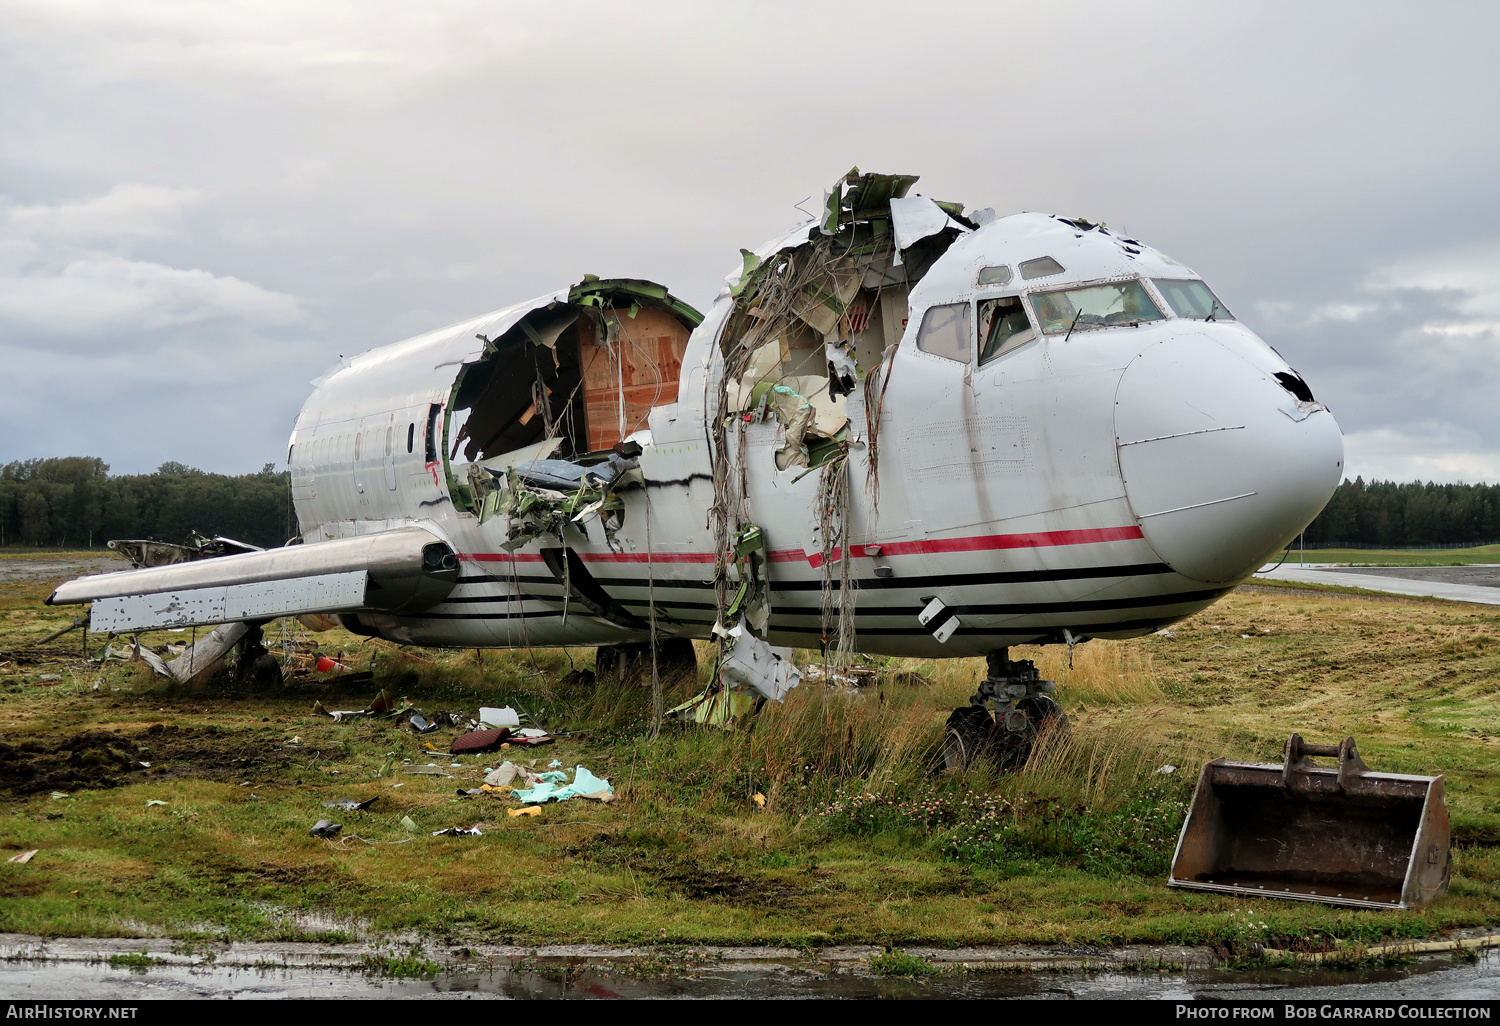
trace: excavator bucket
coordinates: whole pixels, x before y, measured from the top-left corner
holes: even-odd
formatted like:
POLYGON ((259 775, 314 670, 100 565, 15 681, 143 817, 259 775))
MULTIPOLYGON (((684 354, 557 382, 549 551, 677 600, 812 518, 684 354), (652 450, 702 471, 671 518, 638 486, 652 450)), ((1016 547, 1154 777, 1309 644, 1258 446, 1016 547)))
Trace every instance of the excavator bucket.
POLYGON ((1371 772, 1361 761, 1352 736, 1337 746, 1307 744, 1295 733, 1287 743, 1283 765, 1213 760, 1203 767, 1197 791, 1177 844, 1168 883, 1173 887, 1248 896, 1313 901, 1364 908, 1404 909, 1428 903, 1448 890, 1451 873, 1450 834, 1442 777, 1371 772), (1308 756, 1337 756, 1338 767, 1316 767, 1308 756))

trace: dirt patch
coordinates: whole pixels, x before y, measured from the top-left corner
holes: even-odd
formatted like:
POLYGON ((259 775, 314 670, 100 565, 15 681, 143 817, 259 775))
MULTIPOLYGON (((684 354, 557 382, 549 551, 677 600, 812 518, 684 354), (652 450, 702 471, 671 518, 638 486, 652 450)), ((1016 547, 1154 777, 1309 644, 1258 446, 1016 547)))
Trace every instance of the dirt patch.
POLYGON ((0 792, 19 798, 46 791, 71 791, 89 788, 109 788, 118 786, 131 775, 143 773, 138 746, 127 737, 109 731, 84 731, 73 734, 31 737, 13 745, 0 742, 0 792))
MULTIPOLYGON (((193 776, 219 780, 243 776, 248 769, 286 765, 294 754, 283 749, 279 736, 265 732, 228 732, 214 726, 196 727, 157 724, 131 733, 91 730, 62 734, 39 734, 9 743, 0 740, 0 797, 23 798, 42 792, 113 788, 137 780, 193 776)), ((304 757, 315 753, 297 752, 304 757)))
POLYGON ((563 849, 567 856, 601 865, 622 866, 653 880, 664 889, 679 892, 690 900, 716 899, 733 902, 752 900, 758 903, 767 902, 783 907, 803 894, 805 890, 775 878, 726 870, 707 869, 699 862, 669 854, 662 850, 660 837, 649 835, 633 838, 619 834, 600 833, 585 841, 563 849))

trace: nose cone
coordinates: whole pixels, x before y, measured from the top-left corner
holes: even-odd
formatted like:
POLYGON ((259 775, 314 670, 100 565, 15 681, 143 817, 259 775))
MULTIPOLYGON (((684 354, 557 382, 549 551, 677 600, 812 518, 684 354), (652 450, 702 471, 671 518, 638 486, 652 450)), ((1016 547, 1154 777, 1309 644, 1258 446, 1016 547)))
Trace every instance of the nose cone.
POLYGON ((1206 335, 1179 336, 1148 347, 1127 366, 1118 388, 1115 425, 1120 463, 1128 499, 1148 543, 1174 571, 1201 582, 1226 583, 1242 579, 1283 548, 1323 509, 1342 477, 1342 435, 1331 413, 1317 403, 1301 402, 1272 377, 1206 335))

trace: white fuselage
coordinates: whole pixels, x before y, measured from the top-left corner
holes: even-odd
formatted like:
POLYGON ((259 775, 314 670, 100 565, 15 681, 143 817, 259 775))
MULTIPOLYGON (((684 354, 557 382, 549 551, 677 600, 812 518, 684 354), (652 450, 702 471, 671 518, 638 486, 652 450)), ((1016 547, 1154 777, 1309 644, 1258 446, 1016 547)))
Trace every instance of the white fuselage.
MULTIPOLYGON (((873 476, 866 378, 843 403, 849 422, 849 558, 858 651, 932 657, 980 655, 1007 645, 1145 634, 1202 609, 1251 574, 1318 514, 1342 475, 1342 438, 1330 412, 1283 384, 1294 372, 1270 347, 1225 312, 1214 319, 1173 316, 1152 279, 1196 280, 1197 275, 1151 249, 1039 215, 1023 214, 995 221, 959 238, 909 293, 906 323, 887 325, 898 344, 884 356, 873 476), (1044 333, 983 364, 972 333, 966 360, 919 350, 916 336, 927 309, 1018 295, 1038 329, 1034 292, 1138 278, 1165 316, 1151 322, 1044 333), (943 643, 917 616, 936 597, 960 617, 957 630, 943 643), (1045 255, 1066 270, 1028 281, 1015 269, 1045 255), (1004 285, 978 285, 980 270, 1001 266, 1015 271, 1004 285)), ((653 596, 657 631, 706 639, 715 621, 713 408, 723 364, 717 344, 733 299, 726 290, 688 341, 676 397, 651 409, 640 466, 646 485, 621 492, 623 524, 610 542, 596 522, 567 529, 562 540, 607 595, 636 618, 608 618, 571 601, 541 554, 557 537, 506 550, 507 520, 480 518, 454 504, 445 427, 457 374, 484 353, 476 335, 497 336, 538 304, 530 303, 366 353, 323 380, 298 417, 289 454, 297 518, 306 543, 421 525, 453 546, 463 571, 447 599, 418 615, 359 613, 359 624, 394 640, 441 647, 596 645, 646 640, 653 596)), ((820 473, 777 469, 771 455, 786 433, 774 417, 732 419, 727 451, 743 455, 744 509, 768 539, 772 644, 816 648, 822 637, 824 576, 816 510, 820 473)))

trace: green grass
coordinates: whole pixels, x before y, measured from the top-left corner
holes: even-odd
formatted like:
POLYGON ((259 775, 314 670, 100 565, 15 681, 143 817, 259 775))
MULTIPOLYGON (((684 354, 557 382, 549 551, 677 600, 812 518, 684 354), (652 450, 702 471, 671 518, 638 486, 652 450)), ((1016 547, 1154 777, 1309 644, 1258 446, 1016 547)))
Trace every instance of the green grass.
MULTIPOLYGON (((1500 562, 1500 545, 1446 549, 1307 549, 1302 555, 1307 563, 1331 563, 1378 566, 1457 566, 1500 562)), ((1299 550, 1294 544, 1286 557, 1285 565, 1294 566, 1299 564, 1299 550)))
POLYGON ((429 978, 437 974, 441 967, 436 963, 425 957, 419 945, 413 945, 407 954, 402 955, 388 954, 383 952, 363 957, 360 967, 368 974, 390 978, 429 978))
POLYGON ((869 958, 868 962, 871 972, 876 976, 915 978, 933 975, 939 972, 938 968, 926 960, 894 949, 869 958))
POLYGON ((163 964, 163 960, 150 956, 145 948, 140 951, 110 956, 108 963, 113 967, 143 971, 152 967, 163 964))
MULTIPOLYGON (((614 684, 585 688, 568 671, 591 665, 591 652, 441 652, 367 643, 337 630, 315 636, 290 623, 284 638, 376 673, 376 684, 349 692, 308 678, 277 689, 165 686, 130 664, 84 665, 73 637, 38 653, 29 645, 56 613, 40 606, 40 584, 14 588, 0 623, 0 848, 41 850, 30 864, 0 863, 0 930, 56 936, 168 936, 184 941, 421 938, 428 944, 590 942, 688 948, 722 944, 901 946, 1036 943, 1205 943, 1287 947, 1319 937, 1366 944, 1500 922, 1500 724, 1500 611, 1456 604, 1261 590, 1235 593, 1165 635, 1077 648, 1021 651, 1057 682, 1074 731, 1049 742, 1022 774, 934 774, 934 761, 947 713, 972 693, 980 661, 875 660, 883 683, 853 696, 808 685, 731 730, 674 725, 648 741, 649 688, 614 684), (1166 868, 1198 765, 1214 756, 1275 760, 1292 729, 1316 743, 1357 735, 1363 757, 1376 770, 1444 774, 1457 845, 1450 896, 1416 912, 1360 911, 1300 903, 1251 902, 1164 887, 1166 868), (567 737, 543 749, 454 758, 444 754, 453 729, 418 737, 398 721, 331 722, 311 707, 361 708, 383 686, 431 711, 515 703, 567 737), (537 817, 508 817, 511 800, 457 797, 505 757, 586 766, 615 784, 617 802, 551 804, 537 817), (370 811, 341 814, 323 802, 380 795, 370 811), (308 837, 308 827, 325 816, 345 825, 332 842, 308 837), (432 829, 486 823, 482 837, 430 837, 432 829), (437 762, 452 778, 403 774, 403 764, 437 762)), ((377 972, 423 956, 386 954, 377 972)), ((182 642, 184 635, 158 631, 147 643, 182 642)), ((670 704, 697 685, 676 684, 670 704)))

